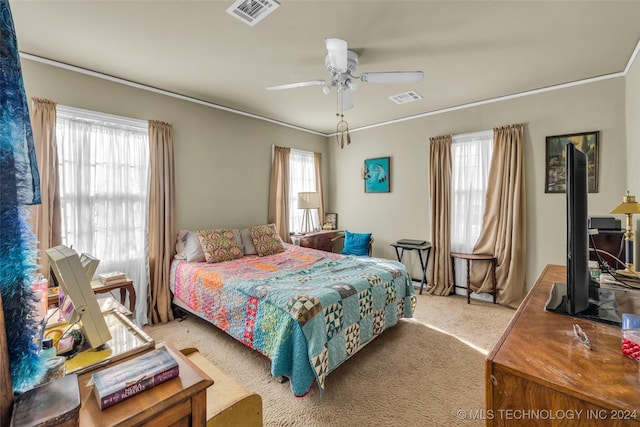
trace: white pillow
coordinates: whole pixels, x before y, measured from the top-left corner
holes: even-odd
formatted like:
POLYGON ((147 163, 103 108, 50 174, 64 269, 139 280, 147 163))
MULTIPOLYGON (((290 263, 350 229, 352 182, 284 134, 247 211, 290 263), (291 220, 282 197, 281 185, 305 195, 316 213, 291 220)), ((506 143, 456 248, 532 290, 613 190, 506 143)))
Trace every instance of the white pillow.
POLYGON ((240 231, 242 242, 244 246, 244 254, 247 255, 253 255, 257 254, 257 252, 253 242, 249 228, 245 228, 240 230, 240 231))
POLYGON ((185 243, 185 254, 187 262, 205 262, 206 260, 200 241, 196 233, 192 231, 189 231, 185 243))

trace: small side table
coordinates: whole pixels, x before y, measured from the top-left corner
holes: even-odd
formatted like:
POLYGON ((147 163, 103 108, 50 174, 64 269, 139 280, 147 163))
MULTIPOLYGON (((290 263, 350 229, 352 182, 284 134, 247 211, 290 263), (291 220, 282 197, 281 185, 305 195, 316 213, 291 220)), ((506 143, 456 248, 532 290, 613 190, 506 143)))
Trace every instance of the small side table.
MULTIPOLYGON (((423 244, 419 245, 400 243, 393 243, 391 244, 395 249, 398 261, 402 262, 405 250, 410 251, 417 251, 419 256, 421 268, 422 268, 422 276, 420 288, 419 293, 422 294, 423 288, 427 281, 427 270, 428 262, 431 246, 430 242, 426 242, 423 244), (423 253, 425 253, 425 257, 423 257, 423 253)), ((418 280, 412 278, 412 280, 418 280)))
MULTIPOLYGON (((470 304, 470 296, 472 292, 470 286, 470 261, 489 261, 491 264, 491 269, 493 284, 493 288, 492 292, 493 298, 493 303, 496 304, 496 291, 497 281, 496 274, 497 258, 490 254, 474 254, 451 252, 452 265, 455 258, 463 259, 466 260, 467 274, 467 281, 466 285, 467 293, 467 303, 470 304)), ((455 286, 455 266, 453 266, 453 276, 454 288, 455 286)))
POLYGON ((134 286, 133 281, 129 279, 125 281, 120 283, 113 284, 109 284, 103 285, 100 281, 96 280, 92 281, 91 284, 95 295, 96 294, 106 293, 118 289, 120 290, 120 303, 124 305, 126 298, 127 291, 129 295, 129 310, 133 313, 135 310, 136 298, 136 294, 134 286))
POLYGON ((166 346, 179 365, 179 376, 163 383, 155 386, 104 410, 100 410, 93 392, 93 387, 86 386, 93 372, 82 373, 79 378, 81 405, 79 415, 79 426, 147 426, 151 425, 160 426, 172 425, 205 427, 207 423, 206 389, 213 384, 211 378, 179 351, 167 343, 163 343, 158 346, 166 346))

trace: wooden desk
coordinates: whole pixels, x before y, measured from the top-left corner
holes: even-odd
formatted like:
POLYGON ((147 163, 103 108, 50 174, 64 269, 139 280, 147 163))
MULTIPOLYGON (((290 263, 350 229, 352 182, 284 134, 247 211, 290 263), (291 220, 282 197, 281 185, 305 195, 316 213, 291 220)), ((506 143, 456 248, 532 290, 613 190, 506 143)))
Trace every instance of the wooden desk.
POLYGON ((312 232, 299 237, 299 246, 306 247, 321 250, 328 252, 333 252, 333 244, 332 239, 341 234, 344 234, 344 232, 340 230, 324 230, 322 231, 312 232))
MULTIPOLYGON (((640 425, 640 363, 621 354, 621 330, 615 326, 544 311, 552 284, 566 281, 565 266, 548 265, 522 303, 501 337, 487 357, 485 383, 488 426, 516 425, 543 425, 618 426, 640 425), (573 323, 580 325, 592 343, 591 351, 573 336, 573 323)), ((640 299, 637 293, 623 292, 617 293, 622 312, 640 313, 640 299)))
POLYGON ((170 345, 166 344, 159 345, 166 345, 179 364, 179 376, 156 386, 104 410, 100 410, 92 387, 86 386, 93 372, 89 372, 79 376, 81 404, 79 426, 151 426, 155 427, 174 425, 206 426, 206 390, 213 382, 203 371, 170 345))

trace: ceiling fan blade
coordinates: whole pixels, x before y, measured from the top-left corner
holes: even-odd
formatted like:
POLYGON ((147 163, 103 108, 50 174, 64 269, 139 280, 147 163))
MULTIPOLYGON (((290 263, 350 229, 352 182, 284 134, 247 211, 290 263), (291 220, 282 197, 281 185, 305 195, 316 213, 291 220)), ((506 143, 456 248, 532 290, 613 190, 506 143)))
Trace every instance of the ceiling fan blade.
POLYGON ((375 72, 363 73, 360 77, 361 82, 375 83, 415 83, 419 82, 423 79, 424 75, 422 71, 405 72, 399 71, 394 72, 375 72))
POLYGON ((322 85, 326 83, 325 82, 324 80, 313 80, 311 81, 307 81, 295 83, 286 84, 273 86, 270 86, 265 89, 269 90, 279 90, 295 88, 302 87, 318 85, 322 85))
POLYGON ((329 62, 331 66, 339 72, 343 72, 347 70, 348 61, 347 60, 347 42, 341 39, 335 38, 325 38, 326 47, 328 52, 329 62))
POLYGON ((343 90, 338 90, 338 111, 342 112, 349 110, 353 108, 352 95, 352 91, 348 87, 343 90))

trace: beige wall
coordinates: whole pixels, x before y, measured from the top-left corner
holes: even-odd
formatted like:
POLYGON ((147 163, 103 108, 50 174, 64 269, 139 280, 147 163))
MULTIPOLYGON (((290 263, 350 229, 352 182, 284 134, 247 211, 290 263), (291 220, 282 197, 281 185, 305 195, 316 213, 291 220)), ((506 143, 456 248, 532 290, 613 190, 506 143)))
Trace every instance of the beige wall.
MULTIPOLYGON (((325 187, 328 191, 328 210, 338 213, 339 228, 355 231, 372 231, 375 238, 375 255, 395 259, 390 243, 400 238, 430 238, 428 179, 428 138, 436 135, 472 132, 513 123, 525 123, 528 240, 527 245, 528 285, 532 283, 546 263, 564 264, 564 195, 544 193, 545 136, 594 130, 601 130, 599 193, 589 195, 590 214, 604 215, 616 205, 627 186, 640 196, 638 174, 625 157, 639 158, 640 122, 634 119, 640 110, 640 66, 634 67, 626 85, 623 77, 480 106, 352 133, 352 144, 341 151, 333 138, 325 138, 281 126, 31 61, 22 60, 27 95, 52 99, 61 104, 142 119, 152 118, 173 123, 174 129, 178 198, 178 223, 181 228, 247 225, 266 222, 271 148, 275 144, 322 152, 325 159, 325 187), (360 172, 364 158, 391 156, 391 194, 365 194, 360 172), (625 129, 625 93, 628 120, 625 129)), ((411 270, 418 277, 417 262, 410 256, 411 270)))
MULTIPOLYGON (((596 130, 601 131, 599 192, 589 196, 589 214, 604 215, 617 204, 626 189, 625 84, 623 77, 598 82, 431 116, 353 133, 351 145, 341 151, 332 140, 330 174, 333 178, 330 187, 331 200, 330 208, 339 214, 339 227, 355 231, 373 231, 375 238, 375 255, 390 258, 395 257, 389 244, 401 238, 422 238, 430 240, 430 227, 428 173, 428 138, 437 135, 473 132, 514 123, 525 123, 525 154, 527 198, 527 280, 529 287, 547 263, 565 264, 565 194, 544 194, 545 136, 596 130), (391 194, 365 194, 359 172, 364 159, 391 155, 391 194)), ((414 276, 418 276, 417 261, 411 266, 414 276)))
MULTIPOLYGON (((326 138, 282 126, 112 82, 28 60, 22 60, 25 87, 28 97, 39 97, 52 99, 60 104, 145 120, 150 119, 162 120, 173 124, 178 212, 178 227, 191 229, 209 227, 234 226, 238 227, 267 222, 269 183, 272 145, 288 146, 323 153, 323 159, 328 157, 326 138)), ((330 181, 325 178, 325 186, 330 181)))
MULTIPOLYGON (((626 123, 627 137, 626 141, 627 165, 627 186, 631 194, 636 196, 636 201, 640 201, 640 169, 639 165, 640 159, 640 60, 637 56, 626 77, 626 123)), ((634 249, 636 270, 640 270, 640 215, 635 215, 633 218, 635 234, 635 247, 634 249)))

